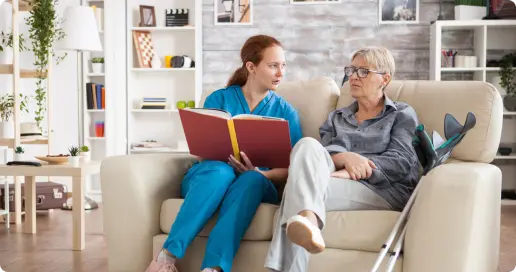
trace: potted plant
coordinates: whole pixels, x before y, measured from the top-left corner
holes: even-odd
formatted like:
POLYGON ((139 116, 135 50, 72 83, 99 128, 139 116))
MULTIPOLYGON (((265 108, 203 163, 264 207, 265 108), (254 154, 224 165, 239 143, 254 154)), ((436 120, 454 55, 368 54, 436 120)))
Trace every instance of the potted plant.
POLYGON ((70 165, 75 166, 79 166, 80 159, 79 154, 80 156, 80 148, 76 146, 73 146, 69 148, 69 152, 70 156, 68 157, 69 163, 70 165))
POLYGON ((89 147, 87 146, 82 146, 80 151, 82 158, 83 156, 83 161, 86 162, 90 161, 91 157, 89 147))
MULTIPOLYGON (((12 51, 10 48, 12 48, 13 42, 13 37, 12 33, 6 33, 2 32, 0 32, 0 64, 11 64, 13 60, 12 51)), ((19 36, 19 51, 21 52, 27 50, 25 46, 25 39, 21 33, 19 36)))
MULTIPOLYGON (((14 138, 14 124, 11 119, 14 114, 14 94, 5 94, 0 97, 0 139, 10 139, 14 138)), ((28 97, 21 94, 19 94, 20 98, 20 111, 28 113, 28 97)))
POLYGON ((91 59, 92 65, 92 72, 95 73, 103 73, 104 69, 104 58, 100 57, 96 57, 91 59))
POLYGON ((509 111, 516 111, 516 85, 514 79, 516 75, 516 71, 513 67, 516 60, 516 54, 510 53, 503 56, 500 62, 500 69, 499 73, 500 77, 500 86, 504 87, 505 95, 503 101, 504 107, 509 111))
POLYGON ((35 114, 35 120, 38 127, 43 134, 43 130, 41 124, 43 120, 46 109, 46 85, 44 81, 46 77, 46 73, 48 66, 54 56, 57 65, 66 57, 66 53, 60 56, 56 56, 54 49, 54 44, 66 35, 59 26, 61 20, 58 18, 57 7, 58 0, 31 0, 31 9, 29 15, 26 19, 26 23, 29 28, 28 30, 34 56, 34 65, 38 75, 35 82, 36 87, 35 94, 36 105, 35 114))
POLYGON ((455 0, 455 5, 454 9, 455 13, 455 20, 479 20, 487 15, 486 0, 455 0))
POLYGON ((23 161, 24 148, 21 146, 17 146, 14 150, 14 156, 13 160, 16 161, 23 161))

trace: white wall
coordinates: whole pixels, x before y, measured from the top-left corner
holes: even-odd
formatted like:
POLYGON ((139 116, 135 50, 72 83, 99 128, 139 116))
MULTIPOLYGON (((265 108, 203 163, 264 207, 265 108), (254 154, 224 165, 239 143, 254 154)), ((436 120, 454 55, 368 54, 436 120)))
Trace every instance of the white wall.
MULTIPOLYGON (((57 66, 54 60, 51 78, 52 85, 50 90, 51 94, 51 117, 54 133, 50 143, 51 148, 50 154, 68 153, 69 146, 78 144, 77 111, 77 77, 76 73, 77 62, 75 54, 69 53, 67 58, 57 66)), ((12 6, 6 2, 0 5, 0 31, 11 32, 11 25, 12 19, 10 11, 12 6)), ((48 155, 48 148, 46 145, 25 145, 26 160, 35 160, 34 156, 39 155, 48 155)), ((0 75, 0 94, 8 93, 12 92, 12 75, 0 75)), ((28 95, 34 95, 35 83, 35 79, 20 79, 21 93, 28 95)), ((26 45, 30 46, 28 27, 25 23, 25 19, 30 13, 21 11, 19 21, 20 31, 24 36, 26 40, 26 45)), ((33 68, 33 56, 31 52, 21 52, 20 59, 22 68, 33 68)), ((58 9, 60 16, 68 5, 78 5, 79 0, 61 0, 58 9)), ((35 104, 33 100, 28 111, 32 114, 22 116, 22 122, 34 122, 34 114, 35 104)), ((52 177, 52 181, 62 183, 66 185, 67 189, 71 191, 71 178, 52 177)), ((47 120, 43 120, 43 125, 46 129, 47 120)), ((37 179, 46 181, 46 177, 37 179)))

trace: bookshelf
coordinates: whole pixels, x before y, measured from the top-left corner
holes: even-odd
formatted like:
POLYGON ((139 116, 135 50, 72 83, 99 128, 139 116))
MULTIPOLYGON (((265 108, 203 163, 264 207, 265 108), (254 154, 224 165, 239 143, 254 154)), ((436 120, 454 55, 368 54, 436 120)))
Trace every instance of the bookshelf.
POLYGON ((153 153, 188 153, 178 112, 176 105, 178 101, 194 101, 197 106, 200 101, 202 90, 202 0, 127 0, 126 5, 127 31, 126 38, 127 52, 127 149, 129 154, 153 153), (153 48, 161 62, 161 67, 141 67, 138 52, 139 46, 135 46, 135 38, 133 33, 150 33, 153 48), (188 24, 166 26, 166 10, 188 9, 188 24), (154 7, 155 25, 140 25, 140 5, 154 7), (196 63, 193 67, 186 65, 179 67, 167 67, 166 62, 173 56, 187 56, 196 63), (142 104, 145 97, 148 101, 142 104))
MULTIPOLYGON (((106 92, 111 91, 106 85, 105 74, 107 63, 104 62, 100 71, 95 71, 92 60, 100 58, 104 59, 106 49, 104 37, 105 33, 104 4, 104 0, 81 0, 81 5, 90 7, 93 9, 103 50, 102 52, 82 52, 82 75, 81 108, 79 109, 82 122, 81 127, 80 138, 81 144, 89 147, 90 151, 91 160, 100 161, 107 156, 107 144, 106 137, 109 133, 107 129, 100 129, 100 123, 105 127, 106 117, 106 111, 105 102, 106 92), (99 124, 98 128, 96 124, 99 124)), ((86 185, 86 194, 95 200, 100 202, 100 174, 89 176, 86 185)))
MULTIPOLYGON (((491 83, 498 89, 503 97, 505 92, 499 83, 499 73, 501 69, 497 65, 496 61, 500 60, 506 53, 516 53, 516 20, 468 20, 462 21, 454 20, 452 21, 437 21, 431 25, 430 50, 430 80, 476 80, 491 83), (443 54, 443 50, 457 52, 453 60, 445 54, 443 54)), ((497 154, 493 163, 502 169, 502 190, 516 192, 516 112, 505 109, 500 146, 512 148, 512 153, 508 155, 497 154)), ((504 205, 516 205, 516 200, 505 200, 504 205)))

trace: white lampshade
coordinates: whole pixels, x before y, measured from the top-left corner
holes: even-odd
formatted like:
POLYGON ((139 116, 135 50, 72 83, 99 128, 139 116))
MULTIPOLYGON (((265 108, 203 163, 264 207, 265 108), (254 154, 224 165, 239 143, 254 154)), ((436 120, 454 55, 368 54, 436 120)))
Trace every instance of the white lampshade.
POLYGON ((80 6, 71 6, 66 8, 63 16, 64 20, 61 27, 65 34, 65 37, 57 42, 56 42, 55 48, 64 51, 68 50, 79 51, 102 51, 102 46, 100 40, 99 33, 92 7, 80 6))

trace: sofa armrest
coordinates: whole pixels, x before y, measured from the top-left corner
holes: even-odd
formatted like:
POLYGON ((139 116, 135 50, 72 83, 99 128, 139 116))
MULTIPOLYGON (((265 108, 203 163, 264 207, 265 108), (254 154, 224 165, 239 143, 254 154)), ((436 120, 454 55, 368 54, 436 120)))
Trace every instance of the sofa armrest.
POLYGON ((101 164, 101 182, 104 232, 107 240, 109 250, 109 271, 113 272, 122 271, 144 271, 146 267, 152 258, 152 237, 160 233, 160 211, 163 200, 180 197, 180 185, 184 175, 196 158, 189 155, 153 154, 143 154, 141 155, 130 155, 107 157, 101 164))
POLYGON ((501 199, 501 172, 499 168, 491 164, 467 162, 440 165, 421 179, 422 183, 409 218, 407 231, 405 239, 403 268, 403 272, 478 272, 497 271, 499 254, 501 199))

